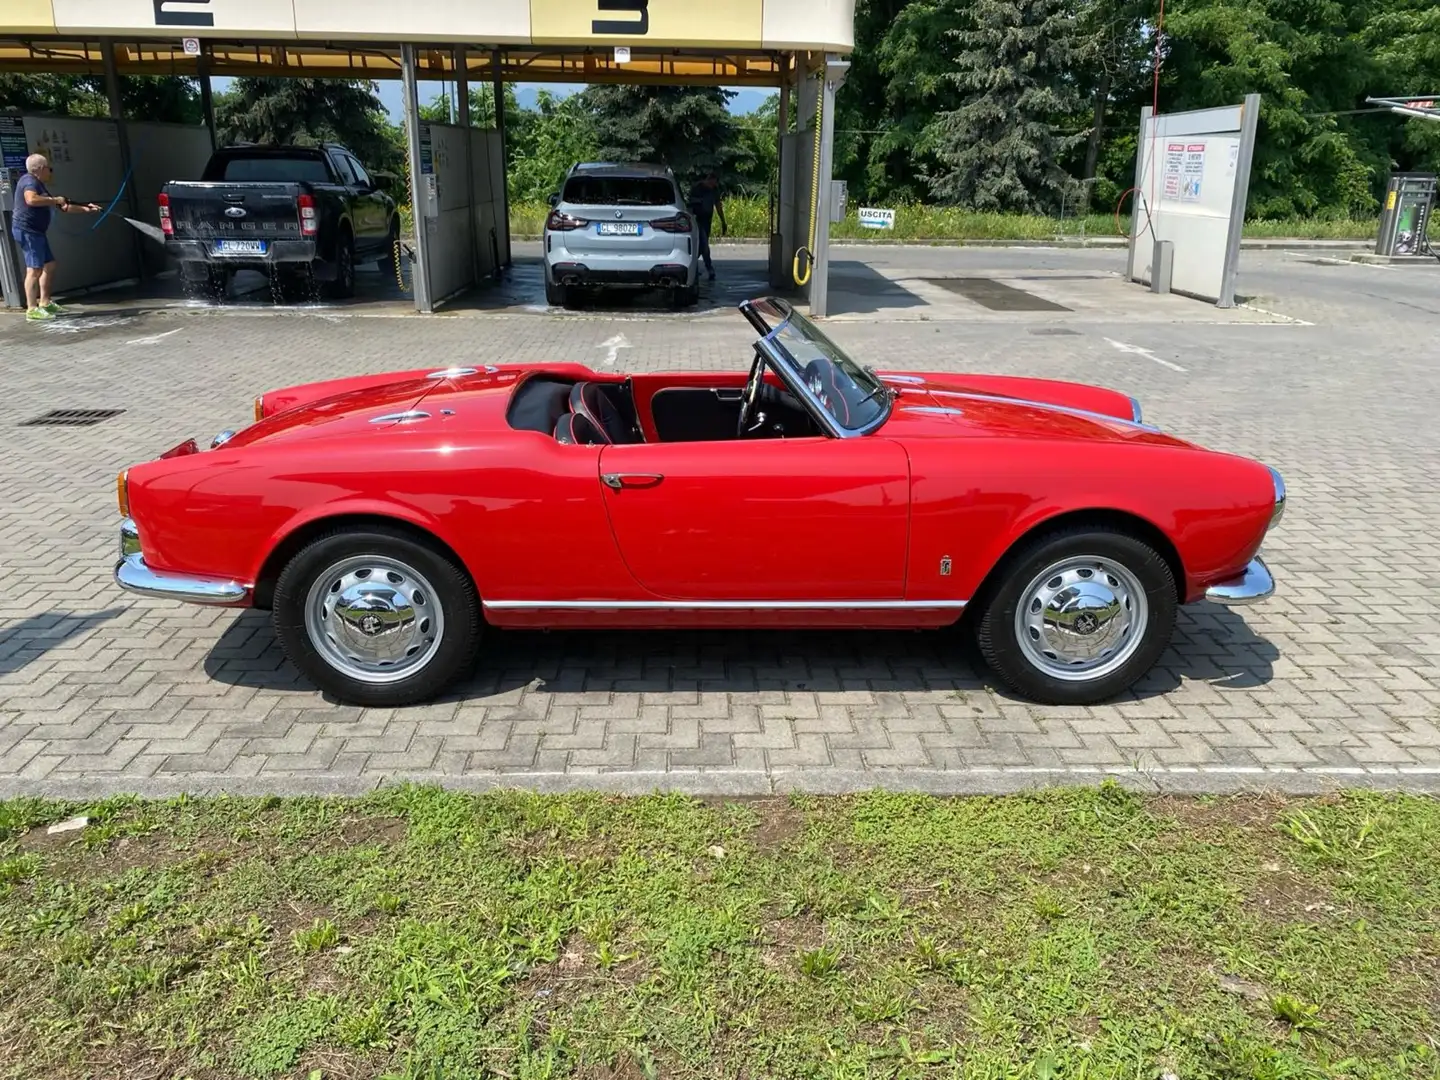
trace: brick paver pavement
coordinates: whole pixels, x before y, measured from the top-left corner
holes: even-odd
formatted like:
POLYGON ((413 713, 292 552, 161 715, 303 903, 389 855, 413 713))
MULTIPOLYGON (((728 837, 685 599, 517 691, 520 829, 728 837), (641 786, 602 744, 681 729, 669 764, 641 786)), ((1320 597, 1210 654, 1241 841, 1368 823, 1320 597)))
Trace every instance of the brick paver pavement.
MULTIPOLYGON (((0 594, 0 794, 90 795, 114 791, 353 791, 403 777, 458 785, 669 787, 720 793, 889 786, 942 791, 1000 790, 1108 774, 1174 790, 1224 790, 1256 784, 1306 790, 1344 783, 1434 789, 1440 782, 1440 619, 1430 573, 1440 562, 1440 447, 1432 420, 1440 392, 1440 271, 1393 271, 1247 253, 1245 287, 1259 306, 1314 323, 1162 322, 1130 315, 988 315, 962 323, 835 321, 834 337, 878 365, 987 370, 1096 381, 1138 396, 1151 419, 1176 434, 1276 464, 1290 483, 1291 509, 1266 550, 1281 591, 1253 609, 1188 608, 1158 669, 1122 701, 1096 708, 1038 708, 996 692, 968 644, 957 634, 506 634, 493 636, 472 680, 443 702, 407 710, 362 710, 329 704, 284 664, 265 616, 187 607, 125 596, 110 581, 115 548, 114 472, 178 441, 246 423, 253 393, 278 384, 402 366, 579 357, 601 362, 616 332, 628 339, 616 362, 627 369, 740 367, 748 361, 748 332, 739 316, 639 319, 513 315, 421 320, 284 315, 135 314, 120 308, 39 328, 0 318, 3 590, 0 594), (89 429, 17 426, 50 408, 123 407, 124 415, 89 429)), ((881 274, 906 276, 1115 266, 1119 254, 886 250, 869 255, 881 274)))

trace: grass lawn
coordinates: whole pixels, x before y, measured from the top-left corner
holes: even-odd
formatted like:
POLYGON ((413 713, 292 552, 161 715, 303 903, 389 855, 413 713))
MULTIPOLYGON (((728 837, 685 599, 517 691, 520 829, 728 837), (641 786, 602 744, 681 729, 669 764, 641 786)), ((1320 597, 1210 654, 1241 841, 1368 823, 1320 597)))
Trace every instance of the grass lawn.
MULTIPOLYGON (((1063 221, 1046 216, 974 212, 957 208, 913 205, 897 207, 895 229, 882 231, 862 228, 853 208, 845 221, 831 225, 832 240, 858 239, 923 242, 933 240, 1053 240, 1060 236, 1073 239, 1118 236, 1113 213, 1091 214, 1082 220, 1070 215, 1063 221)), ((1244 236, 1255 238, 1374 240, 1378 230, 1378 219, 1295 219, 1287 220, 1257 220, 1246 223, 1244 236)), ((769 234, 769 211, 767 201, 755 199, 727 199, 725 204, 731 239, 765 240, 769 234)), ((513 236, 539 236, 550 207, 542 201, 516 201, 510 205, 510 223, 513 236)), ((1120 219, 1122 232, 1129 227, 1128 214, 1120 219)), ((1432 234, 1440 244, 1440 226, 1433 227, 1432 234)))
POLYGON ((0 1076, 31 1080, 247 1077, 535 1078, 1027 1077, 1035 1079, 1440 1078, 1440 800, 1353 794, 1319 800, 1146 798, 1109 786, 1024 796, 954 800, 880 794, 735 802, 392 789, 361 800, 191 799, 70 806, 30 801, 0 802, 0 1076), (44 826, 81 811, 95 819, 84 831, 50 835, 44 826))

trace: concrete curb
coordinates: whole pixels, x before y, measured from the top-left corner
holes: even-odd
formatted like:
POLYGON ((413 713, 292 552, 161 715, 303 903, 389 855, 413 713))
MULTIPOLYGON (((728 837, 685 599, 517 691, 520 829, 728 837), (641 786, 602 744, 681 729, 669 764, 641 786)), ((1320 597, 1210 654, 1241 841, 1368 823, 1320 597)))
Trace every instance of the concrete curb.
MULTIPOLYGON (((947 247, 1001 248, 1045 248, 1068 249, 1097 248, 1125 248, 1128 243, 1127 238, 1101 236, 1070 240, 1018 239, 908 239, 832 238, 831 247, 905 247, 924 248, 947 247)), ((1368 240, 1347 240, 1287 238, 1242 238, 1241 250, 1326 250, 1367 251, 1373 249, 1373 242, 1368 240)), ((769 249, 761 238, 712 239, 712 248, 751 247, 769 249)), ((515 234, 511 240, 525 242, 540 242, 542 236, 515 234)))
POLYGON ((430 773, 339 776, 325 774, 239 777, 216 774, 130 779, 107 777, 42 780, 0 779, 0 799, 30 797, 86 802, 121 795, 155 798, 210 795, 361 796, 395 784, 412 783, 473 792, 515 788, 547 794, 589 791, 636 795, 666 791, 697 796, 750 797, 797 793, 836 795, 878 790, 952 796, 1002 795, 1056 787, 1095 786, 1108 778, 1130 789, 1148 793, 1186 795, 1273 792, 1291 795, 1320 795, 1353 788, 1440 795, 1440 767, 1154 767, 1035 767, 1013 766, 951 770, 903 769, 839 770, 819 768, 760 771, 666 772, 514 773, 449 776, 430 773))

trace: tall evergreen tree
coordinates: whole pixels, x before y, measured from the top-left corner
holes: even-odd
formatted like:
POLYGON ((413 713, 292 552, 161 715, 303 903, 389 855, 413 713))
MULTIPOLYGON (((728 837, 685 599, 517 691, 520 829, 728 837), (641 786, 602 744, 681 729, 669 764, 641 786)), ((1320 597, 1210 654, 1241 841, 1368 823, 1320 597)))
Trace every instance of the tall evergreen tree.
POLYGON ((1069 75, 1078 58, 1081 43, 1072 5, 1056 0, 975 0, 954 12, 956 27, 947 33, 960 48, 945 78, 962 95, 961 105, 936 117, 931 132, 940 166, 928 177, 932 193, 940 201, 992 211, 1038 212, 1057 207, 1069 179, 1061 167, 1062 158, 1086 136, 1062 131, 1062 124, 1080 110, 1081 98, 1069 75))
POLYGON ((606 85, 590 87, 582 93, 594 116, 597 156, 602 160, 646 162, 669 165, 683 184, 712 169, 728 177, 736 154, 734 143, 734 124, 726 106, 734 93, 716 87, 694 88, 606 85))

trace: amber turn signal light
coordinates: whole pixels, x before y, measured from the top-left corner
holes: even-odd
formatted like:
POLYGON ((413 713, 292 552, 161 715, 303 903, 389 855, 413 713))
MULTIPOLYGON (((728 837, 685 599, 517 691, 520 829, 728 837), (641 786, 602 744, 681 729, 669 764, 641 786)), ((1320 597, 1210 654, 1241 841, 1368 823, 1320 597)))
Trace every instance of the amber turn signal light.
POLYGON ((254 419, 258 422, 264 418, 264 409, 263 394, 254 398, 254 419))
POLYGON ((123 470, 117 474, 116 483, 117 500, 120 513, 122 517, 129 517, 128 484, 128 470, 123 470))

